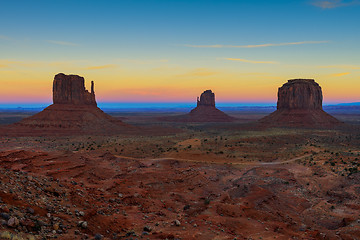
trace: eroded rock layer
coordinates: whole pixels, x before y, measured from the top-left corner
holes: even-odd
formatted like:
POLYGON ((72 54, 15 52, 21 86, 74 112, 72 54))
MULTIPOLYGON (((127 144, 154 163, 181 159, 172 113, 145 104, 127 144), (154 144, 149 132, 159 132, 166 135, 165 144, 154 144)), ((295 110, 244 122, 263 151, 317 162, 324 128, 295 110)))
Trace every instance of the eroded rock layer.
POLYGON ((323 97, 321 87, 312 79, 296 79, 290 80, 278 89, 278 93, 277 110, 269 115, 259 120, 260 123, 271 126, 309 127, 327 127, 341 124, 341 122, 335 118, 323 111, 322 104, 323 97))
POLYGON ((35 130, 42 129, 46 131, 52 131, 58 133, 85 133, 104 132, 102 133, 124 130, 124 127, 130 127, 130 125, 126 124, 119 120, 105 113, 99 108, 94 106, 67 104, 52 104, 42 111, 15 124, 17 127, 24 128, 30 128, 35 130))
POLYGON ((202 93, 200 97, 197 98, 197 108, 192 109, 190 113, 184 115, 167 117, 161 118, 161 120, 177 122, 230 122, 235 120, 235 118, 228 115, 215 107, 215 94, 211 90, 207 90, 202 93))
POLYGON ((201 95, 199 100, 199 96, 197 99, 197 106, 210 106, 215 107, 215 94, 210 90, 205 90, 201 95))
POLYGON ((26 135, 35 133, 47 135, 50 134, 81 134, 104 133, 115 133, 132 131, 136 128, 129 125, 103 112, 97 105, 95 98, 94 83, 91 84, 91 92, 87 91, 84 86, 84 78, 77 75, 67 75, 60 73, 55 76, 53 83, 53 104, 49 106, 42 111, 30 117, 26 118, 19 122, 9 126, 8 132, 22 132, 26 135))
POLYGON ((311 109, 322 110, 322 92, 321 88, 318 83, 317 83, 312 79, 293 79, 295 80, 290 80, 281 87, 279 88, 278 92, 278 96, 277 109, 311 109))
POLYGON ((76 75, 67 75, 60 73, 55 76, 53 83, 53 104, 60 104, 93 105, 97 105, 96 103, 94 89, 94 81, 91 82, 91 92, 85 89, 84 82, 84 78, 80 76, 76 75))

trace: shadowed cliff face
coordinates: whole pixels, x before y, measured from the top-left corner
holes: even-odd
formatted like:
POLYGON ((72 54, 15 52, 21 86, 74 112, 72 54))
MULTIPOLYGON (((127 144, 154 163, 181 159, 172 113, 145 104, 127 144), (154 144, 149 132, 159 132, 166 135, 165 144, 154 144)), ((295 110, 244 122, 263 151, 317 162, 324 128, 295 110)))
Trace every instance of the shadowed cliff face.
POLYGON ((90 94, 85 88, 84 83, 84 78, 77 75, 67 75, 60 73, 55 76, 53 84, 53 104, 65 104, 88 105, 97 105, 96 103, 94 89, 94 84, 92 80, 91 84, 91 90, 90 94))
POLYGON ((211 90, 207 90, 203 92, 200 97, 200 101, 198 97, 197 101, 197 106, 211 106, 215 107, 215 95, 211 90))
POLYGON ((290 80, 281 87, 279 88, 278 92, 278 96, 277 109, 281 110, 284 109, 312 109, 316 110, 317 109, 322 110, 322 92, 321 88, 318 83, 317 83, 312 79, 293 79, 295 80, 290 80))
POLYGON ((290 80, 278 89, 278 95, 277 110, 271 114, 259 120, 260 123, 269 126, 304 127, 314 127, 319 128, 336 126, 342 123, 322 110, 322 99, 323 99, 321 87, 312 79, 293 79, 295 80, 290 80))

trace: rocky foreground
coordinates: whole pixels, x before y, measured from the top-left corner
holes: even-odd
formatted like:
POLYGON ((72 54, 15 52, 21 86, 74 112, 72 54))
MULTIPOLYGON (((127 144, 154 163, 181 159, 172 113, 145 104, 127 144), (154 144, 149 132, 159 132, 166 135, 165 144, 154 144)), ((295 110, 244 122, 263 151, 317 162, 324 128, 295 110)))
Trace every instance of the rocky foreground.
POLYGON ((360 235, 360 173, 355 171, 346 172, 343 176, 327 171, 327 167, 320 167, 315 164, 289 162, 285 164, 252 164, 237 167, 226 164, 213 164, 171 159, 139 159, 114 155, 108 152, 52 152, 13 150, 0 152, 0 236, 4 239, 100 239, 302 239, 358 239, 360 235))

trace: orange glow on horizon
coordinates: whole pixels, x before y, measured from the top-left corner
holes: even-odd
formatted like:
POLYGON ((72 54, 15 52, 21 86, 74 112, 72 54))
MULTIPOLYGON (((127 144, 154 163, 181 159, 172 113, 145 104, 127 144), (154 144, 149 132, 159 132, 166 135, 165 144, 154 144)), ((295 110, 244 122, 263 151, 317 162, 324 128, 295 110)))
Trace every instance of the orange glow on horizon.
MULTIPOLYGON (((156 67, 146 64, 130 65, 126 68, 118 67, 114 64, 90 65, 78 65, 71 63, 37 63, 2 61, 9 66, 0 68, 2 87, 0 91, 0 102, 6 103, 17 102, 52 102, 52 83, 54 75, 60 72, 67 74, 77 73, 85 78, 85 86, 89 90, 91 81, 95 81, 95 94, 98 102, 196 102, 196 97, 200 95, 204 90, 211 89, 215 94, 217 102, 277 102, 277 89, 289 79, 293 79, 300 74, 291 69, 285 69, 283 73, 278 75, 270 72, 261 72, 259 68, 255 68, 248 71, 244 71, 219 68, 188 68, 170 65, 166 62, 155 63, 156 67)), ((336 72, 331 68, 318 68, 319 74, 312 77, 319 83, 323 90, 324 102, 359 102, 358 92, 360 82, 356 80, 359 76, 357 72, 336 72)), ((316 72, 311 67, 307 72, 316 72)))

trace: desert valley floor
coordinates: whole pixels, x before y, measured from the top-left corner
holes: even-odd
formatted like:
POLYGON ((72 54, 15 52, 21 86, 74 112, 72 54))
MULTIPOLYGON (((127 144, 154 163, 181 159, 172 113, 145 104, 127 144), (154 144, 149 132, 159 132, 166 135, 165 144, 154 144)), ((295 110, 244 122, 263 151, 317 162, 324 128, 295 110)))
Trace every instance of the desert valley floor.
MULTIPOLYGON (((331 129, 262 128, 251 123, 268 113, 254 113, 234 112, 229 114, 241 120, 229 123, 180 123, 162 122, 158 120, 164 113, 149 112, 145 113, 110 113, 115 117, 144 130, 143 134, 125 134, 57 136, 0 136, 0 239, 205 239, 360 239, 360 116, 356 114, 333 114, 340 120, 346 122, 344 126, 331 129)), ((21 112, 2 112, 0 118, 3 124, 13 122, 33 113, 21 112)))

